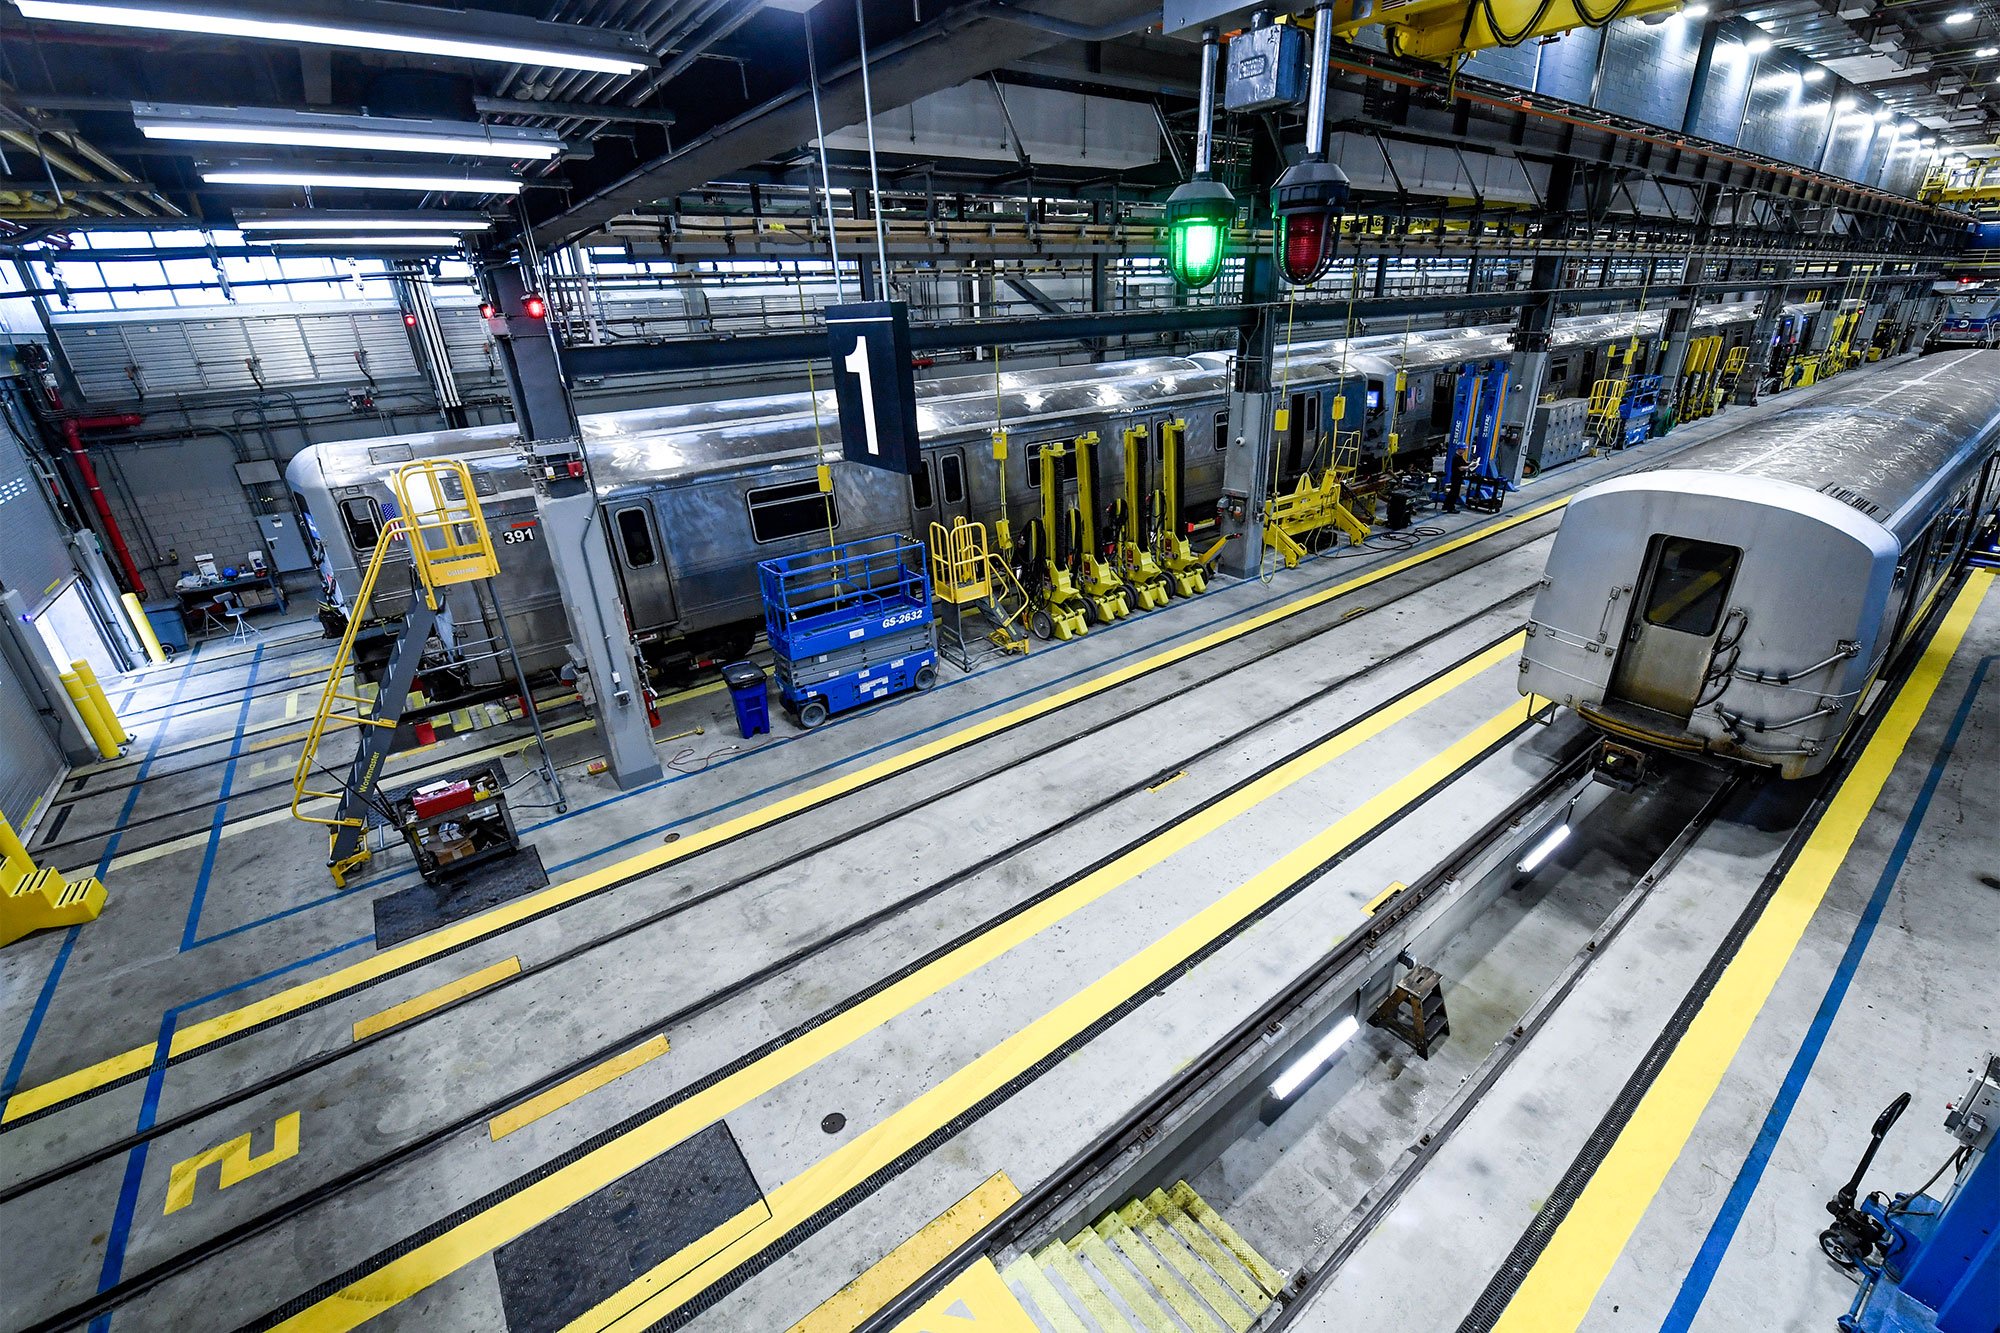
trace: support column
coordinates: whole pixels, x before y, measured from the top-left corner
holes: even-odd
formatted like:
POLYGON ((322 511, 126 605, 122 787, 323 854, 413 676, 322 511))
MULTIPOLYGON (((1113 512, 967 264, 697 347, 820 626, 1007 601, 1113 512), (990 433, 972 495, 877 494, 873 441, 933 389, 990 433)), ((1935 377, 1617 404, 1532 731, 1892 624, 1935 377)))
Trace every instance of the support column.
POLYGON ((469 424, 462 396, 458 388, 433 297, 432 276, 421 261, 399 261, 392 267, 392 282, 405 315, 406 330, 411 340, 413 355, 429 375, 446 427, 463 428, 469 424))
MULTIPOLYGON (((1522 307, 1513 336, 1514 351, 1509 361, 1507 399, 1502 418, 1502 439, 1496 466, 1510 485, 1519 486, 1525 471, 1526 441, 1533 424, 1533 409, 1541 396, 1546 378, 1557 299, 1566 277, 1566 262, 1559 253, 1536 256, 1531 272, 1532 299, 1522 307)), ((1551 166, 1545 206, 1550 216, 1547 229, 1551 239, 1560 242, 1570 231, 1569 213, 1575 181, 1574 165, 1564 158, 1551 166)))
POLYGON ((1216 564, 1224 572, 1241 578, 1257 575, 1263 556, 1263 515, 1268 502, 1277 440, 1273 417, 1282 403, 1271 383, 1279 319, 1278 280, 1274 263, 1268 255, 1256 250, 1245 257, 1244 300, 1255 311, 1251 325, 1239 333, 1228 411, 1229 442, 1225 454, 1223 493, 1217 511, 1226 543, 1216 564))
POLYGON ((1766 293, 1750 337, 1748 357, 1743 374, 1738 378, 1733 395, 1735 403, 1746 406, 1758 403, 1763 376, 1768 373, 1772 339, 1785 302, 1792 265, 1791 261, 1781 260, 1776 263, 1775 281, 1766 293))
POLYGON ((595 717, 615 781, 624 790, 659 780, 663 773, 654 748, 643 671, 634 648, 591 477, 589 462, 551 326, 524 313, 523 298, 532 289, 521 268, 513 265, 496 274, 499 314, 488 324, 506 372, 525 453, 537 482, 537 507, 571 631, 569 675, 595 717))

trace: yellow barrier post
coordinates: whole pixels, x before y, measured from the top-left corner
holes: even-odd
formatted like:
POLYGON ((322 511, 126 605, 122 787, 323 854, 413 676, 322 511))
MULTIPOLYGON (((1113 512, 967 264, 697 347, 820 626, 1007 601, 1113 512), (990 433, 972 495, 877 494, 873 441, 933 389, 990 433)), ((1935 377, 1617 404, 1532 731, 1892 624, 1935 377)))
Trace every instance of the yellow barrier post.
POLYGON ((121 752, 119 740, 106 721, 80 676, 73 671, 62 674, 59 678, 100 757, 107 760, 118 758, 121 752))
POLYGON ((169 661, 166 652, 158 637, 137 596, 129 592, 121 595, 121 601, 151 664, 158 665, 169 661))
POLYGON ((135 739, 123 725, 113 709, 93 669, 86 660, 72 661, 72 668, 83 682, 93 701, 97 706, 111 734, 118 739, 120 746, 128 745, 135 739))

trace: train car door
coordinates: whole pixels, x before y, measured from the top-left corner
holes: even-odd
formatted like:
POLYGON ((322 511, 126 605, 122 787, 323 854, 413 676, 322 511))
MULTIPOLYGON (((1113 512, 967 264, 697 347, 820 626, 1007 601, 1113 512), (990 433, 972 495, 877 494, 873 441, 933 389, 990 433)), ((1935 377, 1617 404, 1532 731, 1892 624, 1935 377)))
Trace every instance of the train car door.
POLYGON ((610 538, 629 622, 635 631, 655 630, 675 623, 679 619, 651 504, 643 498, 609 506, 610 538))
POLYGON ((1686 721, 1700 699, 1715 646, 1727 619, 1727 601, 1742 552, 1735 547, 1666 534, 1654 535, 1608 692, 1610 697, 1686 721))
POLYGON ((942 517, 938 504, 935 480, 936 454, 926 451, 918 460, 918 469, 909 475, 908 482, 912 520, 912 531, 921 536, 927 533, 931 524, 940 521, 942 517))

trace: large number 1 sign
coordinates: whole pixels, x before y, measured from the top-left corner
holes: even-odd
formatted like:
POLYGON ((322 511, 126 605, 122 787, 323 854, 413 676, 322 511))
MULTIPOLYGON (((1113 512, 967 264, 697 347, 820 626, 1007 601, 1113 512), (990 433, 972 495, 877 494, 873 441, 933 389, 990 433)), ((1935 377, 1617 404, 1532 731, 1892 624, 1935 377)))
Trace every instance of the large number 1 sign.
POLYGON ((856 335, 852 350, 842 363, 843 367, 857 378, 863 414, 866 450, 869 455, 879 457, 881 449, 869 360, 869 345, 865 336, 856 335))
POLYGON ((847 461, 908 474, 921 467, 921 453, 916 431, 917 416, 906 307, 900 303, 871 302, 827 308, 826 317, 844 454, 847 461))

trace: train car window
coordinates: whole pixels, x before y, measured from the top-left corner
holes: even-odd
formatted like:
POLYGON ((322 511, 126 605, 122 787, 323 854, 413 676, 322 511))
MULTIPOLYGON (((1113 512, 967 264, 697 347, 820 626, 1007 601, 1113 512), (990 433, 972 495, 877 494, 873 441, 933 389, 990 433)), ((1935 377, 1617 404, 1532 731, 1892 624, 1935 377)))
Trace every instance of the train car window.
POLYGON ((748 491, 747 496, 754 540, 761 544, 839 527, 838 507, 834 496, 820 492, 816 479, 748 491))
POLYGON ((646 510, 642 505, 618 510, 615 519, 625 562, 628 568, 638 569, 652 566, 657 561, 657 552, 646 510))
MULTIPOLYGON (((1026 458, 1030 485, 1036 489, 1040 489, 1041 483, 1040 458, 1045 445, 1038 443, 1028 445, 1026 458)), ((1077 455, 1073 449, 1059 461, 1059 478, 1064 481, 1074 480, 1077 475, 1077 455)), ((1067 443, 1062 440, 1052 443, 1067 443)))
POLYGON ((1228 437, 1229 415, 1227 410, 1215 412, 1213 418, 1214 448, 1217 453, 1223 452, 1228 446, 1228 437))
POLYGON ((1659 540, 1648 591, 1644 617, 1652 625, 1705 637, 1716 632, 1741 553, 1737 548, 1685 538, 1667 537, 1659 540))
POLYGON ((1307 397, 1305 401, 1304 421, 1305 429, 1309 434, 1318 430, 1320 418, 1320 398, 1316 393, 1307 397))
POLYGON ((340 501, 342 520, 353 547, 358 551, 370 550, 379 543, 382 526, 381 511, 372 498, 361 496, 340 501))
POLYGON ((920 509, 928 509, 934 507, 935 501, 931 471, 931 463, 929 459, 920 459, 918 471, 910 475, 910 482, 913 507, 920 509))
POLYGON ((962 458, 956 454, 949 454, 942 457, 939 464, 943 497, 946 503, 954 505, 963 503, 965 496, 965 482, 962 458))

